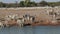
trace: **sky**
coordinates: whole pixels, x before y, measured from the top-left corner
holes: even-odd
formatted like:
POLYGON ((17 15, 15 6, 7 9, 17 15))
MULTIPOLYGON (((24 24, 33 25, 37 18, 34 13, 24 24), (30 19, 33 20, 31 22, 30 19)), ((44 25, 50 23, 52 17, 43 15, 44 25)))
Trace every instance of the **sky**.
MULTIPOLYGON (((9 3, 15 3, 17 1, 19 2, 23 0, 1 0, 0 1, 0 2, 9 3)), ((60 1, 60 0, 46 0, 44 1, 51 2, 55 2, 60 1)), ((32 0, 30 1, 40 2, 42 0, 32 0)))

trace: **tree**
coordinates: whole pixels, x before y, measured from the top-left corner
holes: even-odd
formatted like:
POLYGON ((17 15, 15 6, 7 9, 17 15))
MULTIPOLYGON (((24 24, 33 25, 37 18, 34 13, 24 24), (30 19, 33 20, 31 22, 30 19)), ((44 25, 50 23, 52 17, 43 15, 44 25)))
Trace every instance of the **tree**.
POLYGON ((36 3, 35 2, 31 2, 30 0, 29 1, 28 0, 24 1, 20 1, 19 5, 20 3, 20 7, 31 7, 36 6, 36 3))
POLYGON ((29 2, 30 5, 28 6, 33 7, 37 6, 38 5, 34 2, 29 2))
POLYGON ((24 4, 26 8, 27 7, 30 5, 30 0, 25 0, 24 4))
POLYGON ((6 7, 6 4, 2 2, 0 2, 0 7, 6 7))
POLYGON ((20 7, 25 7, 24 2, 25 1, 20 1, 20 4, 19 2, 20 7))
POLYGON ((1 1, 0 3, 0 7, 3 7, 3 3, 1 1))
POLYGON ((40 4, 39 2, 40 6, 48 6, 48 3, 47 2, 43 0, 42 2, 41 0, 40 4))

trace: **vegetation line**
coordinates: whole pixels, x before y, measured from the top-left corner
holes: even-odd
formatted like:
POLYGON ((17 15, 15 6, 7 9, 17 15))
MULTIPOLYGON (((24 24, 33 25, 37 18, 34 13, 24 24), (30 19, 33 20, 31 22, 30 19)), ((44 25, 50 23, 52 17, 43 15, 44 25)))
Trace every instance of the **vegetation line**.
POLYGON ((41 2, 37 3, 34 1, 33 2, 29 0, 24 0, 26 1, 20 1, 18 4, 17 0, 15 3, 8 3, 10 4, 6 3, 0 2, 0 8, 5 7, 7 8, 12 7, 40 7, 43 6, 41 7, 48 6, 60 6, 60 1, 58 2, 47 2, 43 0, 41 2))

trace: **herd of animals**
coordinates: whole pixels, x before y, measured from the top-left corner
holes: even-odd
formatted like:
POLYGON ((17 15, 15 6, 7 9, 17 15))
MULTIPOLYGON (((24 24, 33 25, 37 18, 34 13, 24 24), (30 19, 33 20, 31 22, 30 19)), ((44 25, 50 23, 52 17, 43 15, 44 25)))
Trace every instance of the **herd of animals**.
POLYGON ((17 14, 11 14, 13 15, 8 15, 3 18, 0 19, 0 27, 6 27, 17 26, 22 27, 28 25, 29 25, 34 22, 35 18, 35 17, 28 14, 22 15, 24 16, 20 16, 17 14))

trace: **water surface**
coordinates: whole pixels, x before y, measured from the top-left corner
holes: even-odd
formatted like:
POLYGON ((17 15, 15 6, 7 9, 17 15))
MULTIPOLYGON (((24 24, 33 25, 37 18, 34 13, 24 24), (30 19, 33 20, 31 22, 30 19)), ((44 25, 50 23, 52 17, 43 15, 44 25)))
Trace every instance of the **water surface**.
POLYGON ((26 26, 28 27, 21 27, 23 28, 17 27, 13 27, 0 29, 0 34, 60 34, 60 26, 40 26, 30 27, 26 26))

